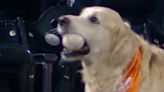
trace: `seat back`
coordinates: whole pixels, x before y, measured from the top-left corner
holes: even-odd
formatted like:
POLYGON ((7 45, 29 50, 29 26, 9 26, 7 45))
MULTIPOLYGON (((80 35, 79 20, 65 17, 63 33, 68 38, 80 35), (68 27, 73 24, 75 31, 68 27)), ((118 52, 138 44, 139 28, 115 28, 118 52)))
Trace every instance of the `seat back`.
POLYGON ((0 92, 33 92, 33 85, 34 69, 32 57, 30 52, 28 49, 27 41, 26 40, 26 36, 23 24, 23 21, 19 18, 12 20, 7 20, 1 19, 0 22, 0 92))

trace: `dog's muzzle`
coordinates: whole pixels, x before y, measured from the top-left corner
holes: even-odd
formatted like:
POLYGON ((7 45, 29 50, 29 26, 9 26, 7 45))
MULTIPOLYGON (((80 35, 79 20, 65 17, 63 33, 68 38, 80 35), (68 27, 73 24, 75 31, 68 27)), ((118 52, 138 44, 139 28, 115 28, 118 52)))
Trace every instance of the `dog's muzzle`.
MULTIPOLYGON (((66 47, 65 46, 62 52, 62 56, 63 55, 67 57, 72 57, 84 55, 88 54, 90 51, 90 49, 86 41, 84 41, 84 45, 79 49, 77 50, 73 50, 69 49, 66 47)), ((69 34, 67 27, 71 24, 71 20, 66 16, 63 16, 58 19, 58 25, 59 27, 58 31, 61 30, 59 33, 62 35, 62 38, 68 34, 69 34)), ((74 35, 79 35, 75 33, 74 35)), ((76 38, 75 40, 77 40, 76 38)))

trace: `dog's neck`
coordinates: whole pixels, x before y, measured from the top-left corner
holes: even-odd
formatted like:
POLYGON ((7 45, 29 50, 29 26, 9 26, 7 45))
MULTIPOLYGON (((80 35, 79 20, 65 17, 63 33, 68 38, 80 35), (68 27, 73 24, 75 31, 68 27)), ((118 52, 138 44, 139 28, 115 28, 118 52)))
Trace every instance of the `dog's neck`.
MULTIPOLYGON (((132 80, 134 80, 138 79, 139 81, 140 76, 140 72, 137 71, 135 72, 130 72, 135 68, 136 68, 140 71, 140 63, 136 63, 138 62, 137 60, 141 61, 141 57, 137 57, 141 55, 139 48, 134 56, 132 61, 130 61, 130 65, 129 63, 126 69, 123 69, 128 71, 121 71, 124 70, 120 67, 115 68, 115 67, 107 65, 107 63, 102 63, 103 61, 107 61, 109 60, 105 60, 98 62, 98 61, 95 63, 94 64, 90 63, 86 63, 86 61, 84 61, 82 62, 84 70, 83 71, 84 76, 85 74, 84 80, 88 85, 97 90, 100 90, 97 92, 105 92, 107 91, 101 89, 108 89, 108 91, 113 92, 117 92, 113 90, 119 90, 124 86, 122 82, 125 81, 126 85, 129 86, 130 84, 130 83, 127 85, 127 82, 130 82, 130 77, 131 78, 135 78, 132 80), (99 65, 101 68, 98 68, 99 65), (109 83, 107 83, 107 80, 108 80, 109 83), (101 67, 102 65, 103 67, 101 67), (137 72, 137 76, 136 75, 137 72), (105 79, 106 81, 104 81, 105 79), (123 86, 120 86, 121 85, 123 86)), ((132 90, 132 88, 138 88, 138 86, 139 82, 135 83, 132 81, 134 85, 130 90, 132 90), (137 84, 137 87, 136 85, 137 84)), ((123 91, 116 91, 119 92, 125 92, 123 91)), ((126 89, 122 89, 120 90, 124 90, 126 89)), ((130 92, 132 91, 127 91, 130 92)), ((100 60, 102 60, 101 58, 100 60)))

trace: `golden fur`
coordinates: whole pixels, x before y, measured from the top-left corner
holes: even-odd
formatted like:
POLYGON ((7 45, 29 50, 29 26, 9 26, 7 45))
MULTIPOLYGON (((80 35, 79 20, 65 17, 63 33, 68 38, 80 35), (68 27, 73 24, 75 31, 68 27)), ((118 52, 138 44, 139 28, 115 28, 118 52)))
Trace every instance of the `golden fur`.
POLYGON ((84 81, 86 84, 86 92, 115 92, 115 87, 119 81, 122 77, 122 73, 129 63, 129 62, 133 57, 137 48, 141 47, 143 54, 142 58, 141 71, 141 77, 139 89, 139 92, 164 92, 164 51, 155 46, 151 45, 138 35, 132 31, 130 27, 126 25, 118 13, 113 10, 108 8, 100 7, 94 6, 96 7, 89 7, 83 10, 79 16, 67 15, 61 17, 66 17, 70 19, 71 20, 70 24, 66 27, 62 27, 58 24, 58 30, 61 34, 63 31, 67 31, 67 33, 71 33, 80 35, 85 39, 88 44, 90 48, 90 50, 89 54, 82 56, 72 57, 68 57, 62 56, 64 60, 65 59, 69 61, 82 60, 83 69, 82 72, 84 81), (98 20, 98 23, 93 23, 89 21, 89 18, 93 16, 96 16, 98 20))

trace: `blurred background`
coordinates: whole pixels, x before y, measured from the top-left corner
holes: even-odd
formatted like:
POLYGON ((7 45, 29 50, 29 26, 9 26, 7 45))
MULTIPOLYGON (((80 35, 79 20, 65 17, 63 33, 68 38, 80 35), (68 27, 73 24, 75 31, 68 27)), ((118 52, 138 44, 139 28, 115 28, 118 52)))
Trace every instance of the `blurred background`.
POLYGON ((73 63, 69 63, 65 61, 60 58, 60 52, 63 48, 61 44, 61 36, 57 33, 56 29, 57 21, 58 17, 67 14, 71 14, 78 15, 81 10, 86 7, 93 6, 103 6, 111 8, 119 12, 123 19, 127 21, 131 24, 133 30, 140 35, 146 40, 153 44, 158 46, 164 50, 164 0, 0 0, 0 92, 84 92, 84 85, 85 85, 81 79, 81 76, 79 72, 82 69, 80 61, 73 63))

